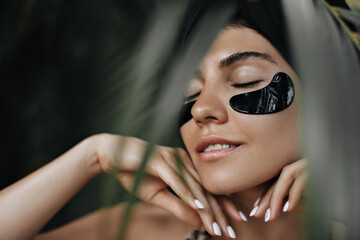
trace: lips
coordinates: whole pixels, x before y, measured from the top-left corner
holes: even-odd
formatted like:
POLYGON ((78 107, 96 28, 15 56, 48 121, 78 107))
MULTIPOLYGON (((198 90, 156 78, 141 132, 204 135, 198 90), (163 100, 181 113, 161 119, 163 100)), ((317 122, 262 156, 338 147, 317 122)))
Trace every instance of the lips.
POLYGON ((208 162, 209 161, 215 161, 220 159, 224 157, 232 152, 237 149, 241 144, 240 142, 236 142, 228 140, 223 138, 217 137, 205 137, 200 139, 196 145, 195 149, 199 154, 200 160, 208 162))

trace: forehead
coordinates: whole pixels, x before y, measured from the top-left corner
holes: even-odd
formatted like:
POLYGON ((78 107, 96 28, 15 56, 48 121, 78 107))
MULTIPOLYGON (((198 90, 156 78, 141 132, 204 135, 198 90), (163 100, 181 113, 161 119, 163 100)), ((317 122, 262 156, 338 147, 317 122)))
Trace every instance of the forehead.
POLYGON ((228 26, 221 31, 217 37, 203 60, 202 65, 205 66, 209 64, 216 63, 220 62, 221 60, 234 53, 239 52, 245 52, 249 51, 263 53, 270 55, 278 64, 287 64, 280 54, 267 39, 253 29, 237 26, 228 26))

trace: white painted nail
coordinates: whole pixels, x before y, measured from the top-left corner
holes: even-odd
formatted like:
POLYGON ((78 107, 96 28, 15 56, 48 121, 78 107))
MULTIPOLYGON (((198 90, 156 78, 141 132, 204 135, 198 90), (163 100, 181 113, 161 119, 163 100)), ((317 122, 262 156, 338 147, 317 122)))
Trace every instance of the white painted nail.
POLYGON ((194 199, 194 202, 196 206, 200 209, 204 209, 204 205, 197 199, 194 199))
POLYGON ((269 207, 266 211, 264 220, 266 221, 264 222, 268 222, 270 219, 270 209, 269 207))
POLYGON ((254 215, 257 211, 258 210, 258 206, 255 206, 252 210, 249 215, 250 217, 254 215))
POLYGON ((231 226, 227 226, 227 230, 230 237, 231 238, 235 239, 236 237, 236 235, 232 227, 231 226))
POLYGON ((215 235, 220 236, 221 236, 221 233, 219 225, 215 222, 213 222, 212 227, 213 225, 213 230, 215 235))
POLYGON ((261 199, 260 197, 258 198, 257 199, 254 204, 254 207, 258 205, 261 199))
POLYGON ((240 216, 242 220, 246 222, 247 220, 247 219, 244 213, 240 211, 239 212, 240 216))
POLYGON ((284 206, 283 208, 283 212, 286 212, 288 210, 289 206, 289 201, 287 201, 284 206))

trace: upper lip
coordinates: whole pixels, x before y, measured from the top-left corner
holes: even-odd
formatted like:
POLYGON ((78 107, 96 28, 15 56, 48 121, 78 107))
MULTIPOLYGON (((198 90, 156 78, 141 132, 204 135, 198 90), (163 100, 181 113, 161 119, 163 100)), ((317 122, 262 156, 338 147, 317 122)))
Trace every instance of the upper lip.
POLYGON ((206 137, 202 137, 197 143, 195 148, 196 152, 203 152, 207 146, 217 144, 224 144, 233 145, 237 146, 242 144, 240 142, 236 142, 223 138, 215 136, 208 136, 206 137))

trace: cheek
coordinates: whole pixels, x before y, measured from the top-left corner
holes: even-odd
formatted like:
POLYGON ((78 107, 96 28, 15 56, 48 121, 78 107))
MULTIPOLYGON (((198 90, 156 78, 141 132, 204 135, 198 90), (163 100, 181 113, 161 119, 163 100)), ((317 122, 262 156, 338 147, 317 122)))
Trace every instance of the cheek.
POLYGON ((295 106, 287 110, 278 114, 262 116, 253 120, 251 125, 255 127, 248 126, 249 132, 248 130, 249 142, 247 146, 248 155, 247 153, 248 160, 240 166, 244 169, 248 171, 244 171, 248 178, 252 179, 254 183, 247 183, 250 185, 257 185, 269 180, 279 174, 282 168, 296 160, 299 156, 300 148, 299 144, 298 127, 296 111, 296 107, 295 106))
POLYGON ((291 163, 297 159, 299 155, 299 140, 297 123, 297 119, 290 115, 283 118, 279 117, 269 118, 266 122, 266 124, 259 124, 259 127, 254 132, 253 137, 251 140, 252 146, 249 145, 249 148, 257 162, 259 167, 264 168, 263 172, 264 178, 271 178, 278 174, 284 166, 291 163))
POLYGON ((297 159, 299 155, 299 145, 297 125, 296 109, 295 108, 285 112, 271 115, 253 116, 248 116, 235 124, 240 127, 232 132, 246 137, 245 143, 231 158, 222 160, 210 164, 197 163, 197 168, 206 189, 214 194, 229 194, 254 187, 267 181, 279 174, 282 168, 297 159))
POLYGON ((276 115, 269 115, 258 118, 260 119, 253 120, 253 125, 257 127, 249 128, 249 133, 250 143, 253 143, 253 146, 259 147, 258 151, 273 155, 273 154, 277 155, 297 148, 298 146, 298 127, 297 118, 294 109, 288 109, 289 111, 280 113, 276 115), (263 151, 259 150, 263 149, 263 151))
POLYGON ((222 128, 224 134, 231 134, 234 138, 240 137, 244 139, 245 144, 234 154, 231 157, 214 162, 206 163, 199 161, 193 147, 196 143, 196 139, 200 137, 199 132, 195 125, 189 122, 181 127, 180 131, 184 142, 193 161, 195 167, 206 189, 213 194, 229 194, 251 188, 263 183, 276 176, 284 166, 296 160, 299 156, 299 144, 297 110, 296 101, 289 108, 282 112, 266 115, 246 115, 233 112, 230 113, 230 122, 226 123, 222 128))

